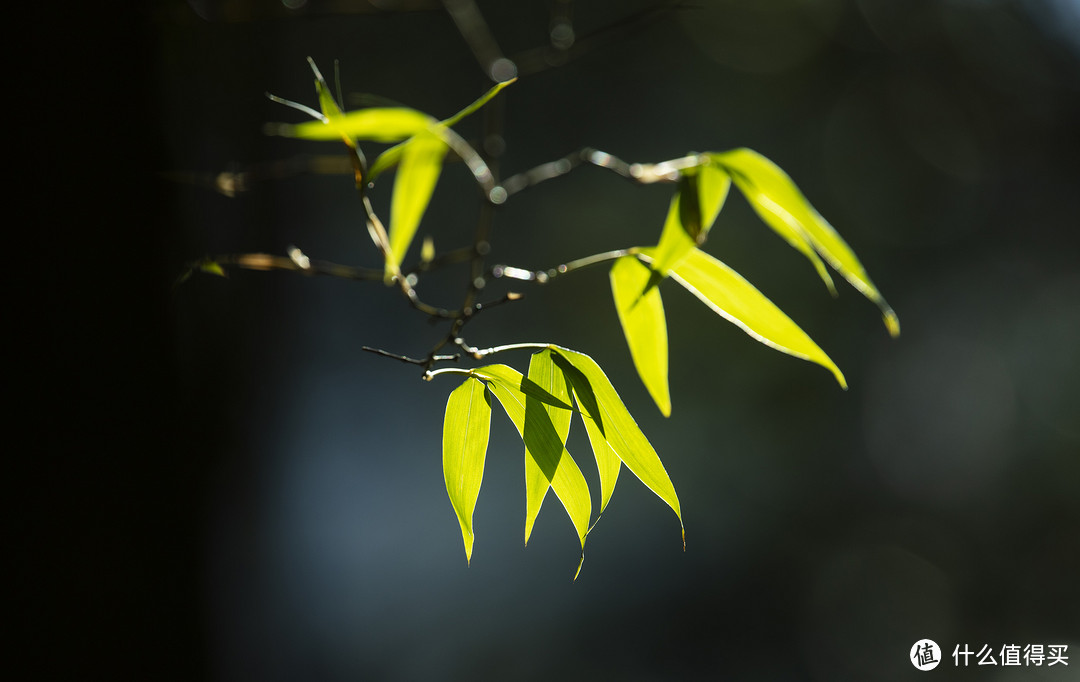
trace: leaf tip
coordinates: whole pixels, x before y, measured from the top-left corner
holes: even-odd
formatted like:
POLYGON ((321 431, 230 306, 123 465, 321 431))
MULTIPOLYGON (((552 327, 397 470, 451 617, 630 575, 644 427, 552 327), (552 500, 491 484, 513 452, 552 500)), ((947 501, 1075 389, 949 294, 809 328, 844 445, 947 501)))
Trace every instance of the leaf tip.
POLYGON ((883 314, 883 319, 889 333, 892 338, 898 338, 900 334, 900 324, 897 316, 891 308, 886 308, 883 314))
POLYGON ((582 568, 584 560, 584 551, 579 560, 572 582, 576 582, 582 568))
POLYGON ((848 390, 848 385, 845 378, 843 374, 839 369, 834 366, 833 368, 833 372, 836 379, 841 388, 846 391, 848 390))

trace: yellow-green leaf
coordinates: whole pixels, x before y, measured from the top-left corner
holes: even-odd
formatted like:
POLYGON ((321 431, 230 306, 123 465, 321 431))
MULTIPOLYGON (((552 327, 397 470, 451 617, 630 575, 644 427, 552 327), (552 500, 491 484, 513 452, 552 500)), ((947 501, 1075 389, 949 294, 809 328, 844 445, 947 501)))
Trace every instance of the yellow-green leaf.
MULTIPOLYGON (((372 182, 384 171, 400 162, 406 143, 401 143, 386 150, 377 157, 368 172, 368 180, 372 182)), ((480 98, 453 116, 442 121, 439 125, 446 127, 453 125, 482 107, 504 88, 518 79, 514 78, 496 85, 480 98)))
MULTIPOLYGON (((519 386, 533 385, 540 391, 547 393, 534 382, 523 377, 509 367, 499 365, 474 370, 474 376, 484 376, 482 371, 498 367, 498 371, 487 375, 490 379, 489 388, 499 401, 522 437, 527 457, 533 460, 568 513, 583 547, 591 513, 591 501, 588 486, 578 466, 567 450, 544 407, 546 403, 536 397, 536 389, 527 393, 514 388, 515 383, 519 386), (518 374, 514 379, 510 373, 518 374)), ((525 539, 527 544, 532 527, 527 525, 525 539)))
POLYGON ((228 277, 220 264, 214 261, 205 261, 199 265, 199 269, 204 272, 207 273, 222 277, 228 277))
POLYGON ((705 237, 714 224, 717 217, 724 204, 730 188, 731 180, 729 175, 720 168, 714 165, 705 165, 697 168, 697 190, 701 208, 702 234, 695 239, 698 245, 704 243, 705 237))
POLYGON ((442 163, 448 148, 440 138, 426 130, 419 133, 405 143, 395 181, 391 205, 391 216, 389 233, 390 251, 387 255, 386 274, 388 280, 399 267, 406 254, 430 200, 441 170, 442 163))
POLYGON ((597 419, 602 419, 595 394, 587 381, 580 381, 576 384, 570 384, 582 420, 585 426, 597 465, 600 482, 601 494, 600 515, 606 509, 614 490, 621 468, 621 461, 606 439, 598 423, 591 415, 597 415, 597 419))
POLYGON ((660 276, 666 276, 671 267, 684 257, 694 247, 695 242, 683 225, 680 204, 682 197, 681 193, 677 191, 669 205, 669 210, 662 230, 660 239, 655 251, 652 267, 660 276))
POLYGON ((833 228, 811 205, 788 175, 773 162, 753 150, 741 148, 726 152, 710 154, 712 160, 732 176, 736 184, 762 218, 793 246, 809 257, 822 278, 833 291, 832 281, 817 255, 823 258, 853 286, 881 309, 884 321, 892 336, 899 335, 899 323, 897 317, 874 285, 853 251, 833 228))
MULTIPOLYGON (((530 535, 535 521, 550 485, 550 477, 540 466, 534 457, 526 456, 525 462, 526 512, 525 534, 526 542, 530 535)), ((564 375, 552 362, 548 351, 543 351, 532 355, 529 367, 528 378, 560 400, 570 402, 570 396, 564 375)), ((540 408, 545 410, 561 442, 565 446, 570 427, 572 411, 541 403, 540 408)), ((528 426, 530 417, 529 411, 534 409, 538 400, 526 398, 526 422, 528 426)))
POLYGON ((455 124, 467 116, 478 110, 493 98, 503 89, 516 81, 516 77, 509 80, 498 83, 477 100, 446 120, 442 121, 443 125, 450 126, 455 124))
POLYGON ((367 178, 370 182, 374 182, 376 178, 386 170, 398 164, 401 159, 408 141, 397 144, 383 151, 375 160, 369 169, 367 178))
POLYGON ((715 165, 694 166, 680 172, 677 194, 673 197, 657 249, 653 267, 662 276, 695 246, 704 243, 727 196, 731 181, 728 174, 715 165))
POLYGON ((331 93, 328 85, 312 59, 309 56, 308 60, 316 76, 316 87, 320 108, 323 114, 334 124, 341 119, 343 113, 331 93))
POLYGON ((516 370, 506 365, 500 364, 494 364, 472 369, 471 374, 490 382, 501 383, 513 391, 520 392, 537 399, 543 403, 567 410, 573 409, 569 402, 558 398, 532 380, 524 376, 516 370))
POLYGON ((664 416, 670 416, 671 406, 668 379, 668 346, 665 317, 661 296, 652 270, 633 256, 626 256, 616 260, 611 270, 610 279, 616 310, 638 374, 664 416))
MULTIPOLYGON (((557 346, 550 346, 558 355, 556 362, 564 371, 577 396, 584 397, 591 392, 595 399, 595 413, 590 414, 611 449, 635 476, 672 508, 676 514, 682 527, 680 503, 670 478, 659 457, 630 414, 613 386, 597 363, 587 355, 557 346)), ((580 406, 588 410, 588 400, 580 406)), ((685 545, 685 531, 683 537, 685 545)))
POLYGON ((443 468, 447 491, 461 528, 467 561, 470 562, 474 542, 473 515, 482 481, 486 454, 489 440, 491 407, 485 384, 477 379, 469 378, 450 394, 446 407, 443 435, 443 468))
MULTIPOLYGON (((695 249, 670 272, 670 276, 718 314, 741 328, 756 340, 783 352, 818 364, 831 371, 840 385, 846 389, 844 376, 836 365, 803 330, 755 287, 727 265, 698 249, 695 249)), ((649 250, 643 250, 642 254, 649 257, 649 250)))
POLYGON ((280 124, 268 130, 284 136, 315 140, 336 140, 344 136, 356 139, 390 143, 402 141, 438 123, 432 118, 414 109, 394 107, 395 108, 369 108, 345 113, 336 121, 313 121, 294 125, 280 124))

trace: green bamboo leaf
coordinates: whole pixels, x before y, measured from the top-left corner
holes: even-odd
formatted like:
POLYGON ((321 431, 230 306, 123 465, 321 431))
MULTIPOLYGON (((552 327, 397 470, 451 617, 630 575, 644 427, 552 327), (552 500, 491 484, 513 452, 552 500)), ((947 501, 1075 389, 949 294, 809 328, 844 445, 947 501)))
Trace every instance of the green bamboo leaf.
POLYGON ((610 273, 610 279, 616 310, 638 374, 664 416, 670 416, 671 408, 668 378, 668 347, 665 316, 660 292, 653 278, 653 271, 633 256, 625 256, 615 261, 610 273))
MULTIPOLYGON (((525 447, 527 459, 532 459, 569 514, 583 548, 591 514, 591 501, 588 486, 578 466, 569 453, 545 409, 546 402, 536 396, 537 391, 530 389, 529 393, 514 388, 515 383, 520 386, 531 385, 550 396, 548 392, 505 365, 495 365, 474 370, 474 376, 484 376, 481 370, 499 368, 497 372, 488 374, 491 378, 488 386, 499 401, 522 437, 525 447), (506 380, 510 372, 517 374, 517 379, 506 380)), ((533 527, 527 524, 525 538, 526 545, 533 527)))
POLYGON ((677 191, 670 203, 668 212, 655 253, 652 267, 661 277, 666 276, 671 267, 682 259, 695 245, 695 241, 683 227, 681 206, 682 194, 677 191))
POLYGON ((471 104, 449 118, 442 121, 443 125, 450 126, 455 124, 478 110, 493 98, 503 89, 516 81, 516 77, 512 79, 498 83, 486 93, 471 104))
POLYGON ((315 83, 321 111, 331 123, 337 123, 342 118, 343 113, 332 95, 329 87, 313 60, 309 56, 308 61, 313 70, 316 77, 315 83))
POLYGON ((891 335, 899 335, 899 319, 872 282, 856 255, 830 224, 814 209, 788 175, 773 162, 753 150, 742 148, 726 152, 710 154, 712 160, 731 175, 739 188, 747 197, 760 216, 776 231, 810 259, 831 290, 836 293, 818 255, 822 257, 853 286, 881 309, 884 322, 891 335))
MULTIPOLYGON (((671 507, 676 514, 682 527, 681 508, 675 489, 659 457, 630 414, 613 386, 597 363, 587 355, 557 346, 550 346, 559 356, 554 360, 564 371, 577 396, 583 397, 592 394, 595 399, 595 412, 590 414, 612 450, 634 475, 671 507)), ((683 541, 685 547, 685 532, 683 528, 683 541)), ((583 407, 588 408, 588 400, 583 407)))
POLYGON ((427 129, 437 123, 434 119, 414 109, 393 107, 395 108, 369 108, 345 113, 336 121, 312 121, 294 125, 280 124, 267 128, 268 132, 285 136, 313 140, 338 140, 344 136, 354 139, 390 143, 399 142, 427 129))
POLYGON ((575 401, 579 408, 579 414, 585 426, 597 466, 600 480, 601 496, 600 515, 606 509, 614 490, 621 468, 621 461, 606 439, 600 425, 592 415, 596 415, 601 420, 600 413, 594 392, 588 382, 580 382, 571 386, 575 401))
POLYGON ((376 178, 386 170, 398 164, 401 159, 408 141, 407 139, 405 142, 401 142, 383 151, 374 161, 368 171, 368 178, 369 182, 374 182, 376 178))
POLYGON ((726 199, 731 182, 730 177, 716 165, 693 166, 681 172, 677 192, 670 205, 668 214, 657 248, 654 269, 662 276, 695 246, 704 243, 726 199))
POLYGON ((506 365, 500 364, 495 364, 472 369, 471 374, 490 382, 501 384, 515 392, 520 392, 537 399, 545 404, 567 410, 574 410, 568 401, 558 398, 532 380, 524 376, 520 372, 506 365))
MULTIPOLYGON (((406 142, 394 146, 386 150, 376 158, 368 173, 368 180, 372 182, 384 171, 400 162, 406 142)), ((450 118, 441 121, 440 125, 446 127, 453 125, 475 112, 488 102, 504 88, 517 80, 516 78, 498 84, 492 88, 480 98, 450 118)))
POLYGON ((755 182, 754 177, 736 162, 745 161, 748 157, 733 155, 741 149, 721 154, 709 154, 710 158, 730 175, 756 212, 772 229, 809 260, 831 293, 835 296, 836 292, 832 279, 812 243, 802 224, 783 204, 784 197, 771 195, 768 190, 776 188, 767 183, 764 189, 755 182))
POLYGON ((485 385, 479 380, 469 378, 450 394, 446 407, 443 435, 443 468, 447 491, 461 528, 467 561, 470 562, 474 542, 473 515, 482 481, 490 430, 491 403, 485 385))
POLYGON ((205 261, 199 265, 199 269, 203 272, 222 277, 227 277, 226 273, 220 264, 214 261, 205 261))
POLYGON ((405 143, 403 152, 395 181, 391 204, 391 215, 389 235, 390 247, 386 264, 386 279, 390 278, 399 268, 407 252, 430 200, 441 171, 442 163, 448 149, 446 145, 440 138, 428 131, 422 131, 405 143))
MULTIPOLYGON (((698 249, 695 249, 670 272, 670 278, 678 282, 715 312, 738 326, 758 341, 780 351, 818 364, 830 370, 843 389, 847 387, 843 374, 833 362, 803 330, 755 287, 727 265, 698 249)), ((648 257, 650 251, 646 249, 641 253, 648 257)))
MULTIPOLYGON (((525 461, 526 505, 526 539, 530 536, 536 518, 550 486, 550 479, 533 457, 526 456, 525 461)), ((552 362, 548 351, 532 354, 529 367, 528 378, 539 386, 561 400, 570 401, 570 395, 564 375, 552 362)), ((572 411, 541 403, 540 407, 545 411, 560 440, 564 447, 569 433, 572 411)), ((526 423, 529 423, 529 412, 538 401, 527 397, 526 408, 526 423)))

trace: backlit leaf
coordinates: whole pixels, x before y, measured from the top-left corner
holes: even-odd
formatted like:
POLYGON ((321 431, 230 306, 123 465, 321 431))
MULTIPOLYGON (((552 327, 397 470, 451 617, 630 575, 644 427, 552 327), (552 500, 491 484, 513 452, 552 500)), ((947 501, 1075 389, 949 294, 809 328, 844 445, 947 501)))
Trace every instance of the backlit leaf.
POLYGON ((695 245, 695 241, 684 228, 681 218, 680 202, 682 198, 681 193, 677 191, 669 205, 669 210, 662 230, 660 239, 655 251, 652 267, 662 277, 667 275, 668 270, 688 253, 695 245))
MULTIPOLYGON (((563 505, 571 519, 583 548, 591 512, 591 500, 587 483, 576 463, 567 451, 564 444, 544 407, 546 403, 534 396, 535 391, 528 393, 513 388, 514 381, 500 378, 489 383, 489 388, 499 401, 522 437, 527 457, 533 460, 563 505)), ((534 381, 524 380, 518 372, 517 384, 538 386, 534 381)), ((497 366, 502 377, 515 370, 505 366, 497 366)), ((473 372, 475 376, 483 376, 481 370, 492 369, 486 366, 473 372)), ((531 534, 531 526, 526 525, 525 543, 531 534)))
POLYGON ((448 148, 440 138, 427 131, 423 131, 406 142, 403 151, 395 180, 391 206, 391 216, 389 234, 390 252, 387 256, 386 271, 387 279, 398 269, 406 254, 429 202, 441 171, 442 163, 448 148))
POLYGON ((359 140, 367 140, 390 143, 401 141, 429 128, 438 122, 421 112, 407 108, 393 107, 395 108, 367 108, 343 114, 338 121, 330 122, 312 121, 294 125, 280 124, 268 130, 280 135, 313 140, 336 140, 344 136, 359 140))
MULTIPOLYGON (((576 395, 583 397, 591 392, 595 398, 596 414, 592 416, 597 426, 612 450, 634 475, 673 509, 682 525, 680 504, 671 480, 657 454, 632 417, 603 371, 592 358, 584 354, 557 346, 551 346, 558 355, 556 363, 563 369, 573 388, 576 395)), ((589 408, 586 400, 580 407, 589 408)), ((683 537, 685 545, 685 531, 683 537)))
POLYGON ((697 166, 682 170, 676 194, 672 200, 656 251, 653 268, 662 276, 695 246, 704 243, 726 198, 731 182, 730 177, 718 167, 711 165, 697 166))
POLYGON ((661 296, 655 281, 653 271, 633 256, 625 256, 615 261, 610 273, 610 279, 615 305, 637 372, 662 413, 670 417, 671 407, 668 379, 668 345, 665 316, 661 296))
POLYGON ((493 98, 503 89, 516 81, 517 77, 512 79, 498 83, 490 89, 482 96, 456 114, 447 119, 442 121, 443 125, 450 126, 455 124, 478 110, 493 98))
MULTIPOLYGON (((802 329, 756 288, 726 264, 696 248, 670 272, 669 276, 688 290, 718 314, 740 327, 758 341, 788 354, 817 363, 830 370, 842 387, 847 388, 844 376, 833 362, 802 329)), ((648 256, 650 250, 642 250, 643 255, 648 256)))
POLYGON ((312 58, 308 57, 308 61, 316 77, 316 87, 320 108, 324 116, 332 122, 337 123, 341 118, 343 113, 331 93, 328 85, 312 58))
POLYGON ((473 375, 488 381, 501 384, 516 392, 521 392, 540 401, 545 404, 568 410, 573 409, 569 402, 555 396, 532 380, 524 376, 516 370, 506 365, 500 364, 494 364, 481 367, 470 370, 473 375))
POLYGON ((199 265, 199 269, 203 272, 222 277, 228 277, 220 264, 214 261, 205 261, 199 265))
MULTIPOLYGON (((514 78, 508 81, 502 82, 494 86, 480 98, 453 116, 442 121, 440 125, 446 127, 453 125, 482 107, 504 88, 518 79, 514 78)), ((384 171, 400 162, 403 152, 404 142, 388 149, 378 156, 369 170, 368 177, 369 181, 373 181, 384 171)))
POLYGON ((602 419, 595 394, 587 381, 580 381, 576 384, 570 384, 579 410, 579 414, 585 426, 598 469, 601 491, 601 500, 600 513, 602 514, 610 500, 617 482, 621 467, 621 461, 606 439, 598 419, 602 419))
POLYGON ((482 481, 486 454, 489 440, 491 407, 486 387, 480 380, 469 378, 450 394, 446 407, 443 435, 443 468, 447 491, 461 528, 467 561, 470 562, 474 542, 473 515, 482 481))
MULTIPOLYGON (((526 455, 525 462, 526 511, 525 537, 529 538, 535 521, 550 485, 550 478, 540 467, 535 458, 526 455)), ((570 395, 563 372, 553 364, 548 351, 532 354, 529 367, 528 378, 561 400, 570 401, 570 395)), ((526 424, 530 417, 529 413, 538 402, 541 409, 545 410, 560 440, 564 446, 569 432, 572 411, 541 403, 536 399, 526 397, 526 424)))
POLYGON ((810 204, 788 175, 769 159, 749 149, 741 148, 722 153, 709 154, 712 160, 730 174, 736 184, 762 218, 776 231, 811 260, 819 274, 832 290, 832 283, 821 262, 819 255, 856 288, 881 309, 884 321, 893 337, 899 334, 899 320, 874 285, 853 251, 826 220, 810 204))

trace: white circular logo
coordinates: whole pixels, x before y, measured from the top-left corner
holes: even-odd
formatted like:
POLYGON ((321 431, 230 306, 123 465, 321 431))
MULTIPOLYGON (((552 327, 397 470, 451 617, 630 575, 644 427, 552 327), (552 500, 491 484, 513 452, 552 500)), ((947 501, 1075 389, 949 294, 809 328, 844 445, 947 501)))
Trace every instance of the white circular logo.
POLYGON ((909 659, 916 668, 922 671, 926 671, 931 670, 937 667, 941 660, 941 651, 937 643, 929 639, 921 639, 914 644, 910 650, 909 659))

